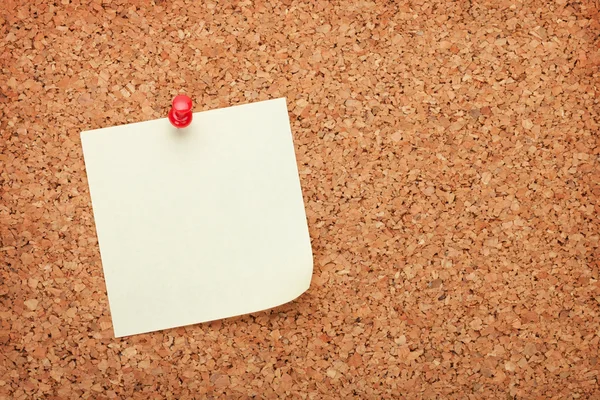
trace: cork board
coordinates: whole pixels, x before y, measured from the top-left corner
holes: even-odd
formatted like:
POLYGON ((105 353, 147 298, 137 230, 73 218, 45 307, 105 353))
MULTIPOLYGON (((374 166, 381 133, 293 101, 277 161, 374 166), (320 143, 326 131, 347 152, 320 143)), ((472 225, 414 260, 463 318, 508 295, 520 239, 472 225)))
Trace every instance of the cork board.
POLYGON ((535 398, 598 398, 600 327, 599 239, 600 183, 598 134, 599 34, 597 1, 345 1, 317 2, 248 0, 227 2, 83 0, 6 0, 0 15, 0 398, 192 399, 197 398, 535 398), (312 287, 300 299, 267 312, 121 339, 113 335, 79 137, 81 131, 166 117, 172 97, 181 91, 193 95, 199 111, 281 97, 287 97, 315 262, 312 287))

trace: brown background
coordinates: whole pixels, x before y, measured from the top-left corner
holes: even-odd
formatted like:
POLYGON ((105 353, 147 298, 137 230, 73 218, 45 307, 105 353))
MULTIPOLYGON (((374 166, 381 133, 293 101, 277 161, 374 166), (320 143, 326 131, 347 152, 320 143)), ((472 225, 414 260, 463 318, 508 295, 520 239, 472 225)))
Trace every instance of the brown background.
POLYGON ((279 398, 498 398, 600 398, 599 167, 597 86, 599 81, 598 22, 592 3, 557 1, 308 1, 272 0, 218 1, 3 0, 0 10, 0 180, 2 189, 0 207, 0 398, 279 398), (82 130, 165 117, 172 97, 180 91, 194 96, 196 111, 287 96, 316 263, 311 289, 296 301, 269 312, 116 340, 113 335, 79 137, 82 130))

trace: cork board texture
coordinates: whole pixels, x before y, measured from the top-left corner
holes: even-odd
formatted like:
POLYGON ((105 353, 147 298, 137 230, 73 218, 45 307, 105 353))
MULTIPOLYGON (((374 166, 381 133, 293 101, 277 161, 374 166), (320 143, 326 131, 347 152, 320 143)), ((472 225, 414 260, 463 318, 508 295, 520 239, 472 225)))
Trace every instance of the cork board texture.
POLYGON ((589 399, 600 397, 599 162, 599 19, 596 1, 424 1, 299 1, 3 0, 0 17, 0 399, 189 399, 212 398, 384 399, 399 398, 589 399), (266 312, 115 340, 113 334, 79 135, 84 130, 166 117, 172 97, 181 91, 191 95, 199 111, 286 96, 315 260, 313 280, 309 291, 293 302, 266 312))

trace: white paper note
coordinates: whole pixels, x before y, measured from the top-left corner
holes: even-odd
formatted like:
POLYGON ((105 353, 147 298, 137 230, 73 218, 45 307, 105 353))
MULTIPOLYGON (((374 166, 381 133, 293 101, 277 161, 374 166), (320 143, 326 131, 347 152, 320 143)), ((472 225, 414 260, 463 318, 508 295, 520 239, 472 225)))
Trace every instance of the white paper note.
POLYGON ((311 247, 286 104, 283 98, 193 114, 193 123, 186 129, 176 129, 165 119, 82 132, 81 137, 98 238, 115 335, 119 337, 208 321, 264 310, 291 301, 308 289, 313 267, 311 247))

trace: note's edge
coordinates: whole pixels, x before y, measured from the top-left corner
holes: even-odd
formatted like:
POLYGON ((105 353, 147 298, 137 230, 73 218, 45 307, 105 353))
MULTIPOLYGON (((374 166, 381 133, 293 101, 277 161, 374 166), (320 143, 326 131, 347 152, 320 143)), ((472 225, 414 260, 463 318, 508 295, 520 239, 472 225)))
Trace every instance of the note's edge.
MULTIPOLYGON (((307 280, 300 291, 301 292, 296 292, 286 300, 268 307, 233 315, 227 317, 205 320, 183 325, 176 325, 164 328, 144 330, 139 332, 123 332, 116 327, 115 320, 111 318, 113 325, 114 338, 119 338, 145 334, 162 331, 166 331, 178 328, 204 324, 215 321, 225 320, 251 314, 271 310, 291 302, 299 298, 310 289, 310 285, 312 281, 312 276, 314 269, 314 261, 311 248, 310 273, 307 280)), ((110 307, 110 300, 109 302, 109 309, 110 307)))
MULTIPOLYGON (((195 116, 199 118, 199 114, 203 114, 207 113, 216 112, 222 110, 245 106, 254 105, 267 102, 274 102, 283 101, 289 120, 289 111, 287 108, 287 97, 278 97, 269 99, 226 106, 217 108, 198 111, 193 112, 193 116, 195 116)), ((139 124, 143 124, 148 123, 159 121, 167 121, 169 118, 156 118, 152 119, 139 121, 108 126, 85 130, 80 132, 80 138, 83 143, 83 135, 88 134, 100 131, 106 130, 139 124)))
MULTIPOLYGON (((204 324, 215 321, 223 320, 266 311, 271 310, 291 302, 299 298, 309 290, 312 280, 314 269, 314 256, 310 239, 310 236, 307 230, 308 240, 308 251, 306 255, 308 256, 306 274, 303 278, 303 282, 297 286, 299 290, 291 292, 290 296, 285 300, 264 308, 260 308, 250 311, 243 312, 225 317, 203 320, 187 324, 170 326, 161 328, 130 332, 118 329, 116 321, 112 316, 112 311, 111 314, 111 319, 113 326, 114 337, 118 338, 169 330, 178 328, 204 324)), ((110 297, 109 300, 109 310, 111 310, 110 305, 110 297)))
POLYGON ((107 128, 98 128, 100 129, 89 130, 80 132, 80 139, 84 164, 85 178, 88 188, 89 203, 91 207, 93 224, 97 243, 96 247, 98 251, 100 263, 100 267, 104 281, 106 297, 108 305, 108 311, 113 327, 113 333, 115 337, 124 337, 123 335, 117 336, 115 325, 115 320, 113 310, 114 305, 111 301, 110 293, 102 250, 100 234, 97 221, 96 220, 96 207, 94 204, 94 197, 92 193, 93 189, 90 183, 90 179, 86 154, 86 145, 85 143, 95 131, 100 131, 107 128))

